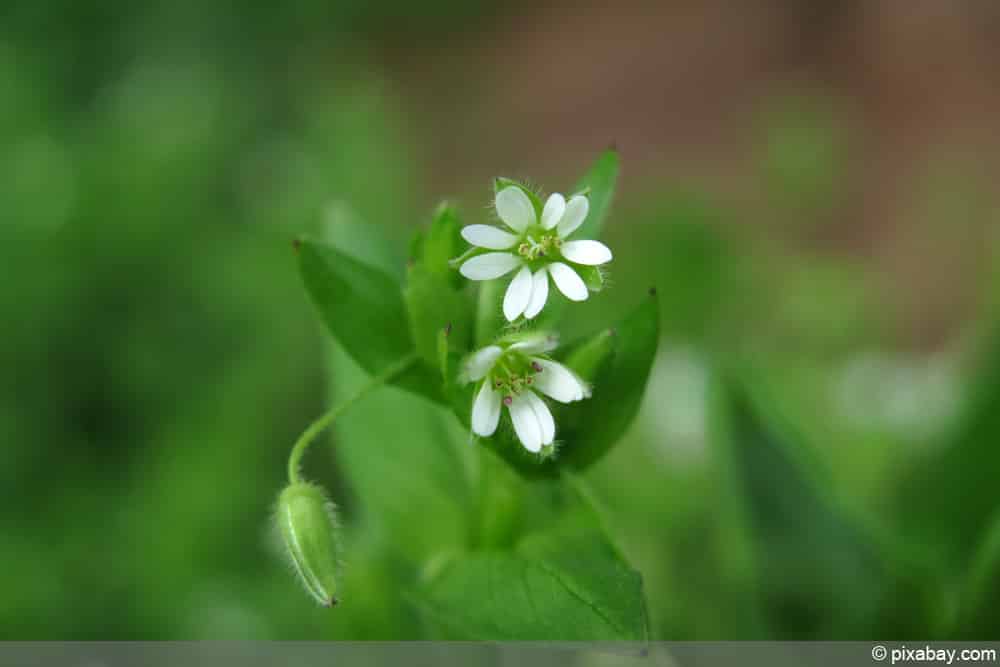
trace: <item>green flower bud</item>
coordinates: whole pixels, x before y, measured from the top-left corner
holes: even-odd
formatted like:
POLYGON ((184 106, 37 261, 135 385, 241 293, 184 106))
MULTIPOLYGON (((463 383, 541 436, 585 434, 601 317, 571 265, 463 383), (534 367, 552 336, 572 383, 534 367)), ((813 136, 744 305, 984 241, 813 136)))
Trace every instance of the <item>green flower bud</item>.
POLYGON ((319 486, 303 482, 298 482, 290 485, 281 492, 277 503, 276 520, 286 548, 298 576, 311 596, 322 606, 329 607, 337 603, 335 596, 338 561, 338 531, 334 506, 319 486))

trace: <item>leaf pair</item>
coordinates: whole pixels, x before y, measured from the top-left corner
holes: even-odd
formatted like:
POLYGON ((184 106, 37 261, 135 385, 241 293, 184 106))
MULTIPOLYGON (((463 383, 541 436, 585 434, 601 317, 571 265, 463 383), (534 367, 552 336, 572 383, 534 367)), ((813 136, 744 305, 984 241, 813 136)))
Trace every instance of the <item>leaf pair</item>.
POLYGON ((541 488, 565 504, 558 515, 548 517, 544 527, 519 539, 511 549, 473 552, 455 558, 443 565, 421 587, 414 601, 434 626, 435 634, 451 639, 500 640, 637 641, 648 640, 648 622, 640 575, 625 563, 598 525, 593 514, 568 495, 573 495, 564 484, 549 482, 541 488))

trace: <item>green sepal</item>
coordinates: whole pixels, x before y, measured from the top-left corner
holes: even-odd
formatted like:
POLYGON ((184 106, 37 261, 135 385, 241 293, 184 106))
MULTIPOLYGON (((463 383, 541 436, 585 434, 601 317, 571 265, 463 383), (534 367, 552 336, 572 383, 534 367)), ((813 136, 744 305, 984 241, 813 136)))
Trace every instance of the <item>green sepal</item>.
POLYGON ((574 264, 572 268, 577 272, 587 287, 590 292, 600 292, 603 288, 605 283, 603 270, 597 266, 592 266, 578 265, 574 264))

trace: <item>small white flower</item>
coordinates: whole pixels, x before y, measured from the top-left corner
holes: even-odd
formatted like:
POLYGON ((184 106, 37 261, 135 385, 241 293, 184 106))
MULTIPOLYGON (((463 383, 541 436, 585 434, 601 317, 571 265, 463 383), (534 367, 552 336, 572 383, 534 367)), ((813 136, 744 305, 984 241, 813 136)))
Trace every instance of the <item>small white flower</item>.
POLYGON ((572 301, 585 301, 588 297, 588 288, 572 265, 598 266, 611 261, 612 253, 605 244, 591 240, 565 240, 584 222, 589 210, 589 201, 585 195, 574 195, 567 202, 561 193, 552 194, 546 202, 539 221, 531 201, 521 188, 511 185, 496 193, 495 204, 497 214, 510 231, 488 225, 471 225, 462 229, 462 237, 475 247, 493 251, 473 256, 460 265, 460 274, 471 280, 492 280, 518 270, 506 291, 502 311, 509 322, 521 316, 531 320, 540 313, 548 298, 550 275, 559 291, 572 301))
POLYGON ((557 339, 552 335, 535 334, 514 340, 502 341, 474 352, 465 362, 462 381, 479 383, 472 408, 471 421, 473 433, 483 437, 492 436, 498 428, 502 407, 506 405, 515 433, 528 452, 537 453, 554 442, 556 427, 551 411, 536 391, 564 404, 590 397, 590 387, 568 368, 543 355, 557 347, 557 339))

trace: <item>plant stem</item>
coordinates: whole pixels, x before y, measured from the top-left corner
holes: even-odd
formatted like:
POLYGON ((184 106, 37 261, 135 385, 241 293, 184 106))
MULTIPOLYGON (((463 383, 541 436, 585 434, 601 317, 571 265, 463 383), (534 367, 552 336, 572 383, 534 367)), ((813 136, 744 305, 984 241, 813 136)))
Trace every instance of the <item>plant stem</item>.
POLYGON ((315 420, 302 434, 294 444, 288 460, 288 474, 290 483, 295 484, 301 481, 299 472, 301 459, 308 447, 317 436, 337 419, 340 415, 373 390, 383 385, 412 366, 417 358, 416 353, 411 353, 392 364, 381 372, 373 377, 353 394, 315 420))

